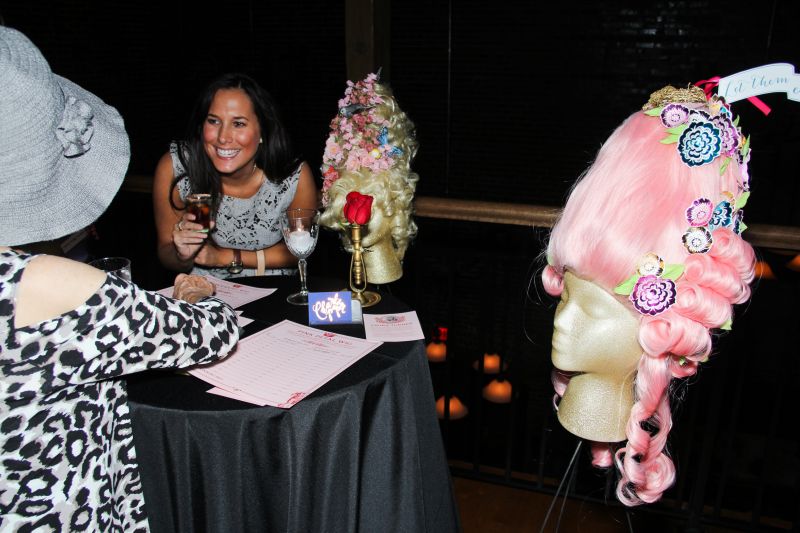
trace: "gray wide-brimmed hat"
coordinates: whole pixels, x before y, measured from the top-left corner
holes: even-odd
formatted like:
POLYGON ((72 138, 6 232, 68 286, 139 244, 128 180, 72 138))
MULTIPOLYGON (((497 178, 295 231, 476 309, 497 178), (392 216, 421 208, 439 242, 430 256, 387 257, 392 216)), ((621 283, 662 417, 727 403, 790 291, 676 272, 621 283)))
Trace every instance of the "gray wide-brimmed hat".
POLYGON ((0 25, 0 245, 11 246, 56 239, 89 226, 105 211, 120 187, 129 163, 130 153, 129 141, 120 114, 96 96, 66 79, 52 73, 48 63, 33 43, 19 31, 0 25))

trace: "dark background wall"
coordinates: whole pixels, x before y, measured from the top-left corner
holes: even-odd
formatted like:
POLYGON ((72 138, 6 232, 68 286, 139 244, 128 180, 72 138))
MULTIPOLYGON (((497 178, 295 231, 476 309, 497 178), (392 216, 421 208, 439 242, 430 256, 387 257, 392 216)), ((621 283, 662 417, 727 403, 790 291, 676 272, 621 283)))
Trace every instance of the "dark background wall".
MULTIPOLYGON (((401 105, 416 124, 421 147, 413 168, 421 175, 417 194, 561 206, 569 189, 613 129, 665 84, 680 85, 773 62, 800 64, 800 1, 770 0, 758 4, 743 0, 572 1, 568 2, 395 0, 390 6, 390 82, 401 105)), ((40 47, 55 72, 76 81, 121 110, 133 143, 130 174, 150 175, 171 139, 180 138, 195 96, 209 79, 225 71, 244 70, 261 82, 281 104, 296 145, 317 173, 330 121, 347 82, 345 0, 231 0, 204 11, 188 0, 98 1, 0 0, 0 15, 8 25, 22 30, 40 47)), ((546 231, 525 228, 420 219, 420 234, 406 256, 404 277, 391 289, 417 310, 427 333, 435 322, 450 326, 451 369, 431 366, 436 389, 448 380, 474 413, 446 434, 450 458, 472 458, 478 441, 488 445, 480 460, 488 465, 509 456, 516 470, 533 471, 545 460, 554 478, 562 473, 574 442, 552 422, 549 351, 553 306, 536 285, 537 260, 546 231), (505 455, 498 434, 474 422, 480 397, 471 364, 486 351, 496 350, 507 358, 519 396, 516 453, 505 455), (549 456, 535 444, 552 428, 549 456)), ((708 493, 728 507, 796 520, 798 446, 785 421, 796 419, 791 396, 797 381, 797 320, 798 274, 785 267, 788 257, 759 250, 771 263, 779 280, 761 280, 751 303, 738 310, 734 332, 703 371, 701 388, 682 385, 675 395, 688 401, 675 414, 674 453, 680 469, 678 485, 667 495, 680 510, 689 492, 697 491, 709 471, 692 467, 699 450, 707 451, 711 470, 708 493)), ((747 207, 747 222, 800 226, 798 155, 800 151, 800 104, 775 93, 762 97, 774 110, 767 118, 743 101, 733 106, 753 144, 753 196, 747 207)), ((126 255, 134 259, 134 281, 153 290, 169 285, 172 275, 158 265, 149 193, 122 191, 101 220, 100 255, 126 255)), ((313 276, 345 274, 348 259, 338 248, 338 236, 325 232, 309 264, 313 276)), ((490 405, 484 419, 508 428, 507 417, 490 405)))
MULTIPOLYGON (((417 124, 421 147, 415 166, 421 177, 418 194, 560 205, 573 181, 590 163, 599 146, 617 124, 646 101, 649 93, 668 83, 679 85, 772 62, 800 63, 800 42, 796 33, 800 2, 784 0, 762 2, 697 0, 536 2, 513 0, 496 2, 403 0, 390 3, 390 80, 399 102, 417 124)), ((346 82, 345 0, 278 1, 232 0, 205 11, 189 0, 97 1, 5 0, 0 9, 6 24, 22 30, 42 49, 55 71, 89 88, 122 110, 134 145, 130 173, 149 174, 170 140, 182 136, 191 105, 201 86, 223 71, 242 70, 256 77, 279 101, 299 149, 316 170, 319 166, 329 123, 346 82)), ((734 106, 746 133, 752 134, 754 193, 747 219, 764 223, 800 225, 800 211, 795 206, 800 186, 794 155, 800 151, 800 105, 777 93, 763 98, 775 111, 767 118, 743 101, 734 106)))

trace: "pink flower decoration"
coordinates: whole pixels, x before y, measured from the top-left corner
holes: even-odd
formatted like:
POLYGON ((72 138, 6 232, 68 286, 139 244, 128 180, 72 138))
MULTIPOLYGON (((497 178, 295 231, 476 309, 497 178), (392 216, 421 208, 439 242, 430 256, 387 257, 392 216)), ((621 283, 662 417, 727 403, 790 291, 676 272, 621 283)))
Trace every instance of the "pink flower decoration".
POLYGON ((634 306, 640 313, 654 316, 661 313, 666 310, 674 304, 676 299, 676 288, 675 284, 672 280, 650 275, 640 277, 636 283, 629 297, 634 306))
POLYGON ((697 198, 686 211, 686 218, 690 225, 694 227, 705 226, 710 220, 714 210, 714 206, 710 200, 706 198, 697 198))

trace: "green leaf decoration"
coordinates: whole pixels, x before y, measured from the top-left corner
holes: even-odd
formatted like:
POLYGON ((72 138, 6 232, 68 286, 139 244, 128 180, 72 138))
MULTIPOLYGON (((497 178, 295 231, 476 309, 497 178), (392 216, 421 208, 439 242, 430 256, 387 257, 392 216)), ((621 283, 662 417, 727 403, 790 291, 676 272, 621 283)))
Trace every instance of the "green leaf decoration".
POLYGON ((739 228, 739 232, 740 234, 745 231, 748 227, 744 222, 740 222, 739 228))
POLYGON ((669 128, 668 127, 666 131, 671 134, 676 135, 680 135, 683 131, 687 129, 688 125, 689 124, 680 124, 680 125, 669 128))
POLYGON ((737 198, 736 199, 735 204, 737 209, 740 209, 744 207, 749 199, 750 193, 749 191, 745 191, 737 198))
POLYGON ((720 326, 720 329, 724 330, 729 331, 732 329, 732 319, 729 318, 724 324, 720 326))
POLYGON ((658 116, 662 113, 663 107, 658 107, 645 111, 644 113, 649 116, 658 116))
POLYGON ((736 127, 738 127, 739 122, 740 118, 738 115, 733 121, 733 125, 736 127))
POLYGON ((664 269, 664 271, 661 276, 662 277, 667 279, 676 280, 682 275, 685 269, 684 264, 667 264, 664 269))
POLYGON ((720 175, 724 174, 725 171, 729 165, 731 161, 731 157, 726 157, 723 163, 720 168, 720 175))
POLYGON ((552 267, 553 266, 553 262, 552 258, 550 254, 547 254, 546 258, 547 260, 547 264, 552 267))
POLYGON ((750 145, 750 137, 745 137, 745 141, 741 150, 742 157, 746 157, 749 151, 750 145))
POLYGON ((636 283, 640 277, 638 273, 637 273, 632 276, 614 288, 614 293, 622 295, 630 295, 636 283))
POLYGON ((670 134, 670 135, 660 140, 660 143, 665 144, 670 144, 677 143, 679 139, 679 135, 674 135, 670 134))

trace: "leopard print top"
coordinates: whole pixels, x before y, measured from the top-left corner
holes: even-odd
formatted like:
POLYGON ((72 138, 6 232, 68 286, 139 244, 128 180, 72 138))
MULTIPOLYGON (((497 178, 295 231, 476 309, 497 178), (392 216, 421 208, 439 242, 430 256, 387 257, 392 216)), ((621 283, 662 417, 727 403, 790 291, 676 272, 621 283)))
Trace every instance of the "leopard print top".
POLYGON ((235 313, 224 303, 211 297, 193 305, 143 290, 113 275, 81 306, 60 316, 29 326, 17 328, 14 324, 16 290, 24 269, 33 256, 13 251, 0 252, 0 531, 42 531, 143 532, 149 530, 131 429, 131 422, 124 381, 115 378, 149 368, 181 367, 214 360, 229 353, 239 339, 235 313))

